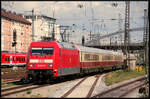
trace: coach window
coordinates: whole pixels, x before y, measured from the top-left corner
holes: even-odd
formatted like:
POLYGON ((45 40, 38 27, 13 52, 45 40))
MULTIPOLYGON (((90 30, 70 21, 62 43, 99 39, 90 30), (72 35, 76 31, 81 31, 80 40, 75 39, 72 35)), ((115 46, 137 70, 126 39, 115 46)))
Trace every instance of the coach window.
POLYGON ((8 56, 8 62, 10 58, 8 56))
POLYGON ((5 61, 7 61, 7 57, 6 56, 5 61))
POLYGON ((19 61, 20 63, 21 59, 19 56, 19 61))
POLYGON ((105 60, 105 56, 102 56, 102 60, 104 61, 105 60))

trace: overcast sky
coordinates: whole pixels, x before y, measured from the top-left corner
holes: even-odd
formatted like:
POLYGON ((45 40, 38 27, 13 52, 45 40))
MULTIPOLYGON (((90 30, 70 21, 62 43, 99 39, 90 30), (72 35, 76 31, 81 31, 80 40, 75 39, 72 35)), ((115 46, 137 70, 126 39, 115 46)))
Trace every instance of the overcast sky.
MULTIPOLYGON (((75 32, 72 34, 71 39, 78 43, 82 40, 81 39, 82 35, 88 36, 90 30, 92 29, 93 31, 92 33, 100 33, 101 35, 105 35, 105 34, 114 32, 118 30, 118 20, 119 12, 121 15, 121 19, 123 19, 122 23, 121 24, 121 28, 124 29, 125 6, 125 2, 121 1, 117 2, 113 1, 106 2, 102 1, 93 1, 95 2, 89 1, 85 2, 77 1, 76 2, 72 1, 65 1, 61 2, 59 1, 55 2, 49 1, 40 1, 36 2, 32 1, 16 1, 12 3, 9 0, 7 3, 9 2, 11 6, 7 6, 3 0, 2 4, 2 8, 6 8, 8 10, 14 11, 18 13, 25 13, 25 11, 30 11, 34 8, 35 9, 35 13, 42 14, 52 17, 54 12, 54 16, 57 20, 57 24, 63 25, 67 25, 72 26, 74 23, 75 25, 76 26, 72 27, 75 32), (98 20, 94 21, 93 29, 92 28, 91 19, 93 18, 98 20), (118 4, 116 7, 112 6, 112 3, 116 3, 118 4), (118 19, 116 20, 109 20, 111 19, 118 19), (79 5, 83 5, 81 6, 79 8, 79 5), (85 29, 83 32, 83 28, 85 29)), ((144 9, 148 9, 148 2, 146 1, 131 1, 130 4, 130 28, 143 27, 144 19, 143 21, 144 9)), ((137 39, 138 41, 143 40, 142 35, 143 37, 143 31, 138 31, 136 32, 132 32, 131 35, 132 40, 133 40, 137 39)))

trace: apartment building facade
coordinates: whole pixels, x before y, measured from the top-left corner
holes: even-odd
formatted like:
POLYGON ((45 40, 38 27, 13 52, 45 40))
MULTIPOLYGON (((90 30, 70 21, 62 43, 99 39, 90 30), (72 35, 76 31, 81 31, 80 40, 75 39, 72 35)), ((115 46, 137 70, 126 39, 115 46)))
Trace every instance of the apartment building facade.
POLYGON ((15 29, 17 34, 17 38, 16 40, 17 42, 16 47, 16 51, 19 52, 24 52, 26 53, 30 44, 32 40, 32 27, 31 22, 30 22, 27 20, 21 15, 7 11, 3 9, 1 9, 1 51, 8 51, 13 52, 15 51, 15 47, 12 47, 13 37, 13 30, 15 29))

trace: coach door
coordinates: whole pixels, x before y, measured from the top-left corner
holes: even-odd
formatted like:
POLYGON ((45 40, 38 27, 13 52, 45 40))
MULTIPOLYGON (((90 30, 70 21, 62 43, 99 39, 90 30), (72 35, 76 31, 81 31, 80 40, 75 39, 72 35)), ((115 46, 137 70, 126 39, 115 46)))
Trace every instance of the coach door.
POLYGON ((12 56, 10 56, 10 64, 12 67, 12 56))

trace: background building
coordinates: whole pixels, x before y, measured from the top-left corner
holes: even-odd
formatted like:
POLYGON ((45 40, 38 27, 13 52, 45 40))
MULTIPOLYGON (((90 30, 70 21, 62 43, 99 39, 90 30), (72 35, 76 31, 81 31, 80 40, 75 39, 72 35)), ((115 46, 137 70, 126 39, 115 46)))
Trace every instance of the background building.
MULTIPOLYGON (((56 19, 43 15, 34 15, 34 39, 35 41, 39 41, 42 40, 43 37, 52 37, 53 30, 55 34, 55 39, 59 41, 60 39, 60 30, 59 25, 55 24, 56 20, 56 19), (53 27, 53 23, 54 25, 54 30, 53 27)), ((24 19, 25 18, 31 22, 32 22, 32 15, 24 15, 24 19)))
POLYGON ((24 18, 22 17, 24 16, 15 13, 15 12, 13 13, 9 11, 7 11, 4 9, 2 9, 1 12, 1 51, 10 51, 14 52, 15 51, 15 47, 12 47, 13 37, 13 30, 16 29, 17 33, 17 38, 16 42, 17 40, 16 51, 19 52, 27 52, 27 50, 31 42, 32 38, 32 27, 30 22, 24 18))

